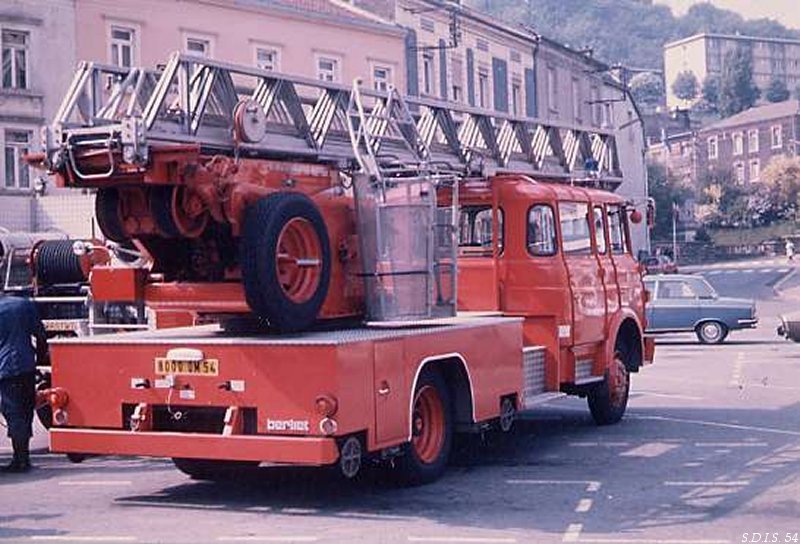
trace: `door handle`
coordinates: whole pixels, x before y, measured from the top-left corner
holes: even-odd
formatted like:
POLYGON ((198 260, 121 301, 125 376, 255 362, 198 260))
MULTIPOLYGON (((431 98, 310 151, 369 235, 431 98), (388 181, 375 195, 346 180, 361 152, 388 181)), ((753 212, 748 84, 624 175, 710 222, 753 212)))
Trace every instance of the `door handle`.
POLYGON ((390 393, 390 389, 389 385, 387 381, 382 381, 380 385, 380 387, 377 391, 379 395, 384 396, 388 395, 390 393))

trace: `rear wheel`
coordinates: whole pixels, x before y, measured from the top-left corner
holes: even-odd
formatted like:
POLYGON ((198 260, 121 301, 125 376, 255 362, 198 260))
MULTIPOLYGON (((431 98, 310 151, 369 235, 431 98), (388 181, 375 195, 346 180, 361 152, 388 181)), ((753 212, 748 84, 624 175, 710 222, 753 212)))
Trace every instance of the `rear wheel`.
POLYGON ((698 325, 695 332, 699 341, 705 344, 718 344, 723 342, 727 336, 728 332, 727 327, 722 323, 715 321, 708 321, 698 325))
POLYGON ((115 242, 125 242, 128 238, 122 221, 121 206, 121 197, 118 189, 114 187, 98 189, 95 199, 95 215, 100 229, 106 238, 115 242))
POLYGON ((214 481, 234 478, 256 468, 260 464, 255 461, 235 461, 179 458, 173 458, 172 460, 176 468, 193 479, 198 480, 203 480, 214 481))
POLYGON ((412 434, 411 441, 405 445, 403 455, 397 459, 396 467, 400 480, 407 485, 418 485, 431 482, 439 478, 445 471, 452 446, 453 434, 452 411, 449 392, 441 374, 427 368, 421 373, 415 390, 412 414, 412 434))
MULTIPOLYGON (((35 410, 37 417, 44 428, 48 430, 51 428, 53 420, 52 408, 49 402, 45 400, 37 403, 35 410)), ((39 392, 43 391, 51 387, 51 374, 49 369, 45 371, 43 370, 37 369, 36 374, 36 391, 39 392)))
POLYGON ((242 274, 247 302, 253 312, 281 332, 291 332, 307 328, 314 322, 327 295, 330 278, 331 258, 328 234, 320 212, 308 197, 300 193, 278 192, 263 198, 248 208, 245 217, 242 242, 242 274))
POLYGON ((595 423, 599 425, 608 425, 618 423, 622 418, 626 409, 629 395, 630 383, 630 375, 625 363, 625 351, 618 349, 615 353, 614 358, 606 371, 604 380, 588 394, 588 404, 595 423))

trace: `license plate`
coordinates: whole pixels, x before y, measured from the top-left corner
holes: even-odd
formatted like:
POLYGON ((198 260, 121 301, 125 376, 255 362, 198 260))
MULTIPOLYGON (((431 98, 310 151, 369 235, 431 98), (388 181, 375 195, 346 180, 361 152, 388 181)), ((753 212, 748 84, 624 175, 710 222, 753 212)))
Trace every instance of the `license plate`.
POLYGON ((66 332, 75 331, 80 328, 80 323, 76 321, 64 320, 44 320, 44 326, 46 331, 57 332, 66 332))
POLYGON ((181 360, 162 358, 155 358, 155 373, 161 375, 187 375, 210 376, 217 376, 219 373, 219 363, 217 359, 204 359, 195 361, 181 360))

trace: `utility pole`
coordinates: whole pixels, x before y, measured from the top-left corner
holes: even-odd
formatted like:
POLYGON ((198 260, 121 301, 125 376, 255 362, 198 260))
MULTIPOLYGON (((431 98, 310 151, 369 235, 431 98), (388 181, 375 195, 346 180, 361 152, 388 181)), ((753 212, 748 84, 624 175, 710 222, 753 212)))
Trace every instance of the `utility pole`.
POLYGON ((678 208, 677 204, 673 201, 672 212, 672 241, 673 257, 673 261, 677 264, 678 259, 677 248, 677 228, 678 208))

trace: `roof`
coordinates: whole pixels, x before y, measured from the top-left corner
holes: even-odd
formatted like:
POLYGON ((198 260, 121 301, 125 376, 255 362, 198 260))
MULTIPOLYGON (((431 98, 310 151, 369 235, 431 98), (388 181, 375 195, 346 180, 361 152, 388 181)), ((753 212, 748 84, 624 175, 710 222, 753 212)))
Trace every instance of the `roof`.
POLYGON ((704 39, 712 39, 710 38, 745 41, 754 41, 776 43, 791 44, 800 45, 800 39, 768 37, 731 34, 699 33, 675 41, 669 42, 664 45, 664 49, 669 48, 704 39))
POLYGON ((305 17, 314 17, 335 22, 388 31, 393 31, 399 34, 403 33, 397 26, 363 10, 353 9, 343 2, 336 0, 234 0, 234 4, 239 7, 249 7, 257 9, 275 9, 287 13, 292 13, 305 17))
POLYGON ((700 132, 708 132, 752 124, 760 122, 800 115, 800 101, 794 99, 781 102, 751 108, 721 121, 703 128, 700 132))

